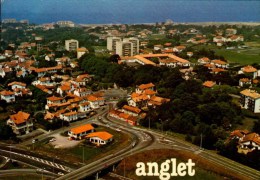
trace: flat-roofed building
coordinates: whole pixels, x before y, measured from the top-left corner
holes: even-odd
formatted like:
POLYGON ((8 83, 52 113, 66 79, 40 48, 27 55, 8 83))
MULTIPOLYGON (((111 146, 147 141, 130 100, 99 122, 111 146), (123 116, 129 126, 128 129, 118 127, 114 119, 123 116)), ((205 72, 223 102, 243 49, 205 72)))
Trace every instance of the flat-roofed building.
POLYGON ((108 37, 107 40, 107 48, 109 51, 116 52, 116 43, 121 41, 121 38, 119 37, 108 37))
POLYGON ((246 89, 240 92, 241 97, 240 99, 240 103, 243 108, 248 109, 255 113, 259 113, 260 111, 260 94, 254 90, 248 89, 246 89))
POLYGON ((79 42, 78 41, 74 39, 69 39, 71 40, 65 40, 65 49, 68 51, 76 51, 77 50, 79 46, 79 42))

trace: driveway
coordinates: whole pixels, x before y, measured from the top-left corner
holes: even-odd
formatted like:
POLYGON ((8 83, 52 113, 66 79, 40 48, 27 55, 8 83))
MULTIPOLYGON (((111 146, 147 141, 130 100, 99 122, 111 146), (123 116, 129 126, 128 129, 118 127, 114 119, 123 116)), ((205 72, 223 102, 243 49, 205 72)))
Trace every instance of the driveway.
POLYGON ((55 147, 53 148, 70 148, 76 146, 81 142, 83 141, 81 140, 82 141, 76 140, 69 140, 69 138, 61 135, 59 134, 55 134, 51 136, 57 139, 53 142, 51 142, 49 143, 55 147))

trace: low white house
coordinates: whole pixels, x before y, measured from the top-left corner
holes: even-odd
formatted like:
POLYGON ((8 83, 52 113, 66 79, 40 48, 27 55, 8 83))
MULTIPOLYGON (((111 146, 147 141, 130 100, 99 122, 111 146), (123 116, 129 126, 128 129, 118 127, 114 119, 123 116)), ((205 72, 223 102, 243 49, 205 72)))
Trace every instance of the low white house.
POLYGON ((26 88, 26 84, 21 82, 15 82, 17 81, 10 83, 7 85, 12 87, 11 88, 12 90, 17 89, 25 89, 26 88))
POLYGON ((68 133, 69 137, 73 139, 81 139, 88 134, 94 132, 94 127, 90 124, 84 124, 86 125, 79 126, 71 129, 68 133))
POLYGON ((71 122, 72 121, 78 120, 78 112, 74 111, 72 111, 64 114, 60 114, 60 119, 64 120, 65 121, 71 122))
POLYGON ((91 106, 89 102, 85 102, 80 104, 79 105, 79 112, 87 112, 91 111, 91 106))
POLYGON ((5 90, 0 92, 1 98, 1 100, 5 100, 7 103, 15 102, 15 93, 11 91, 7 91, 5 90))
POLYGON ((113 135, 112 135, 109 133, 104 131, 102 132, 94 132, 87 135, 86 138, 88 138, 90 142, 91 142, 99 146, 100 145, 104 145, 112 141, 113 139, 113 135))
POLYGON ((104 98, 102 97, 98 97, 91 95, 90 94, 87 98, 88 103, 89 102, 92 109, 96 109, 99 108, 99 107, 104 105, 105 103, 104 98))

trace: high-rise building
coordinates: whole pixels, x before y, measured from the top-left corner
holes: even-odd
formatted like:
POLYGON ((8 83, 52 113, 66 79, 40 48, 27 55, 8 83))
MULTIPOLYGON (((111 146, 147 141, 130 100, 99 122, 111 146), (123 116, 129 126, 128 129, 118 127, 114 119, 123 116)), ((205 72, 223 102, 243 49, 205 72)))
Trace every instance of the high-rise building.
POLYGON ((120 56, 133 56, 133 44, 132 42, 123 40, 124 41, 120 41, 116 43, 116 54, 118 54, 120 56))
POLYGON ((121 38, 117 37, 108 37, 107 40, 107 48, 108 50, 113 52, 121 56, 133 56, 139 54, 139 39, 133 37, 129 38, 125 38, 122 40, 121 38))
POLYGON ((75 23, 71 21, 58 21, 56 24, 60 27, 75 27, 75 23))
POLYGON ((68 51, 76 51, 77 50, 79 46, 79 42, 77 40, 73 39, 69 40, 65 40, 65 49, 68 51))
POLYGON ((116 42, 122 41, 121 40, 121 38, 119 37, 108 37, 107 40, 107 48, 109 51, 116 52, 116 42))
POLYGON ((135 55, 139 54, 139 39, 132 37, 130 38, 127 39, 127 40, 132 43, 133 43, 133 55, 135 55))

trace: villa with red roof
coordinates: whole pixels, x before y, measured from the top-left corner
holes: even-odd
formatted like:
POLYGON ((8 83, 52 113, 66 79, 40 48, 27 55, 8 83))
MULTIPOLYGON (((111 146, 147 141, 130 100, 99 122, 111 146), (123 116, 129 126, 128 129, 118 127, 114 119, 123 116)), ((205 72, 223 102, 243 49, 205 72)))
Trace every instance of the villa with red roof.
POLYGON ((68 132, 69 138, 76 139, 81 139, 88 134, 94 132, 94 127, 90 124, 86 124, 84 125, 83 125, 73 128, 68 132))
POLYGON ((249 131, 245 130, 236 130, 230 133, 230 139, 238 139, 238 144, 237 149, 238 147, 238 152, 241 153, 248 154, 246 153, 251 152, 255 150, 260 150, 260 135, 256 133, 252 132, 250 133, 249 131))
POLYGON ((249 75, 254 79, 258 76, 260 76, 260 70, 258 70, 252 66, 248 65, 249 66, 245 66, 241 68, 238 72, 238 74, 248 74, 249 75))
POLYGON ((1 98, 1 100, 4 100, 8 103, 15 102, 15 93, 11 91, 4 90, 0 92, 1 98))
POLYGON ((100 131, 102 132, 95 132, 89 133, 86 137, 90 142, 97 145, 97 146, 104 145, 112 141, 113 141, 113 135, 105 131, 100 131))
POLYGON ((19 135, 24 134, 26 134, 33 130, 33 123, 31 119, 30 118, 30 114, 29 114, 25 112, 20 111, 16 114, 10 115, 10 119, 7 121, 7 125, 11 126, 12 128, 14 133, 19 135))

